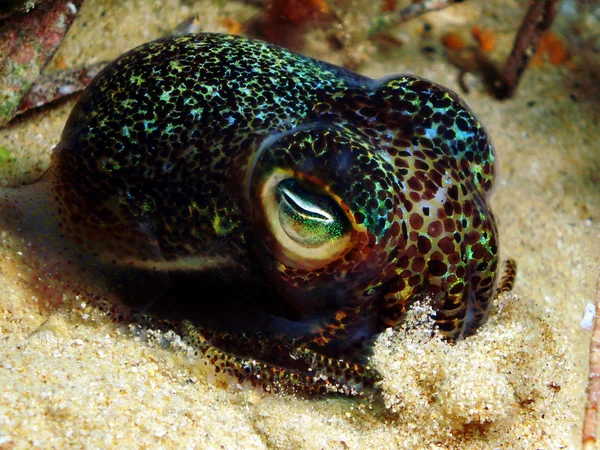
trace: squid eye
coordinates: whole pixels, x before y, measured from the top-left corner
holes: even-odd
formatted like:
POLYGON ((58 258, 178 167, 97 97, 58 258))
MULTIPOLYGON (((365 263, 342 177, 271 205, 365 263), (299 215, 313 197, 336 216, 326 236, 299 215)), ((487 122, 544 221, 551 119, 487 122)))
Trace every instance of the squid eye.
POLYGON ((321 188, 309 182, 297 179, 284 174, 274 174, 262 185, 261 202, 269 236, 266 242, 274 256, 282 263, 290 267, 309 270, 322 267, 336 259, 348 249, 352 227, 352 223, 336 198, 321 188))
POLYGON ((300 185, 298 181, 292 178, 288 178, 277 184, 277 195, 279 202, 279 222, 286 235, 300 245, 307 247, 316 248, 341 237, 350 230, 350 222, 341 208, 330 196, 317 193, 300 185))

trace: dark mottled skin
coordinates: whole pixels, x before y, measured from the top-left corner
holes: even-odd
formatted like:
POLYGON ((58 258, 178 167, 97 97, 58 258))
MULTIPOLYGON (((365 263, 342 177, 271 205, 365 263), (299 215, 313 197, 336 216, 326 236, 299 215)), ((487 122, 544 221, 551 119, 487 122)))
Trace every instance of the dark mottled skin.
POLYGON ((339 356, 361 361, 360 348, 384 328, 398 324, 415 301, 430 301, 435 311, 434 319, 442 335, 454 339, 473 333, 487 318, 494 294, 498 270, 497 231, 487 200, 494 178, 494 153, 484 129, 461 99, 446 89, 418 77, 400 75, 377 81, 264 43, 231 36, 204 34, 163 39, 146 44, 124 55, 99 74, 75 105, 54 155, 50 175, 59 207, 60 227, 83 255, 95 255, 104 267, 114 267, 114 288, 128 305, 152 303, 155 311, 168 312, 179 292, 188 292, 182 311, 192 304, 199 312, 192 320, 166 318, 158 324, 177 327, 222 370, 268 387, 276 386, 309 393, 338 391, 354 395, 373 383, 377 376, 361 365, 338 362, 339 356), (345 245, 329 259, 308 264, 279 257, 287 252, 268 227, 270 213, 258 199, 266 181, 274 173, 283 173, 331 200, 345 218, 345 245), (226 312, 210 305, 221 302, 220 294, 209 294, 194 276, 210 265, 208 283, 246 286, 223 295, 226 312), (133 274, 150 273, 157 290, 136 299, 124 268, 130 266, 133 274), (267 302, 244 300, 256 290, 267 302))

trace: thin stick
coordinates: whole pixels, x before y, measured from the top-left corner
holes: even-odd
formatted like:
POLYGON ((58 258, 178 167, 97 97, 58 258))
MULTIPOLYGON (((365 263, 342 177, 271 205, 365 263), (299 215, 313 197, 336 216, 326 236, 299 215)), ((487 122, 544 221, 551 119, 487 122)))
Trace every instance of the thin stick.
POLYGON ((513 96, 530 59, 535 53, 543 35, 551 26, 556 15, 556 5, 559 0, 530 0, 529 7, 522 22, 519 30, 516 36, 512 51, 501 73, 499 78, 493 87, 497 98, 502 99, 509 98, 513 96))
POLYGON ((397 12, 378 17, 372 25, 369 34, 372 35, 378 33, 384 29, 407 21, 428 12, 443 9, 455 3, 461 3, 465 0, 424 0, 422 1, 411 5, 397 12))
POLYGON ((596 286, 596 291, 595 306, 596 312, 594 316, 590 346, 589 367, 589 378, 587 390, 587 399, 583 424, 582 435, 582 446, 584 450, 591 450, 595 448, 598 417, 598 413, 600 398, 600 321, 598 315, 600 311, 600 274, 596 286))

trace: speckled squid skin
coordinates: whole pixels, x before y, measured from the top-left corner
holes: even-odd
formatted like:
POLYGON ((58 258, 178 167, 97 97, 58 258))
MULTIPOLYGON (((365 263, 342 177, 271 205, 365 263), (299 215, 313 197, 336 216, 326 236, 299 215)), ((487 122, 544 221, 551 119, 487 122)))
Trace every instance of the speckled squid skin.
MULTIPOLYGON (((84 261, 98 257, 101 266, 151 268, 165 287, 182 272, 193 272, 207 265, 228 279, 252 280, 274 295, 277 306, 256 315, 270 317, 268 330, 255 331, 250 325, 223 331, 185 321, 184 328, 204 354, 210 347, 207 340, 231 354, 217 352, 239 378, 263 370, 263 385, 288 377, 290 385, 321 391, 354 383, 348 393, 355 393, 374 381, 360 364, 340 369, 336 358, 401 320, 416 301, 430 301, 435 311, 435 322, 444 336, 453 339, 473 333, 486 319, 493 299, 498 269, 496 225, 487 200, 494 179, 494 152, 483 127, 457 95, 425 79, 402 75, 376 80, 258 41, 218 34, 202 34, 163 39, 143 45, 119 58, 97 76, 75 106, 52 158, 52 166, 44 179, 55 200, 60 230, 77 247, 84 261), (259 200, 266 178, 280 172, 306 183, 339 205, 349 226, 346 245, 325 263, 308 268, 280 259, 281 245, 269 230, 267 213, 259 200), (258 358, 265 367, 248 369, 238 358, 258 358)), ((197 302, 210 302, 198 286, 197 302)))

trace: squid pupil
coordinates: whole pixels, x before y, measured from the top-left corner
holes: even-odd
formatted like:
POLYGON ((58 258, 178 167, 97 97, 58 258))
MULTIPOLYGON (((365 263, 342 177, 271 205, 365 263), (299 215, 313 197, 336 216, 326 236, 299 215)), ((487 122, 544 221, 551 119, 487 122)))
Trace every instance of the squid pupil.
POLYGON ((279 204, 279 218, 282 228, 289 237, 300 244, 309 247, 316 247, 342 236, 348 231, 350 223, 338 204, 328 195, 319 193, 302 185, 297 179, 289 178, 280 182, 277 187, 277 192, 279 204))

